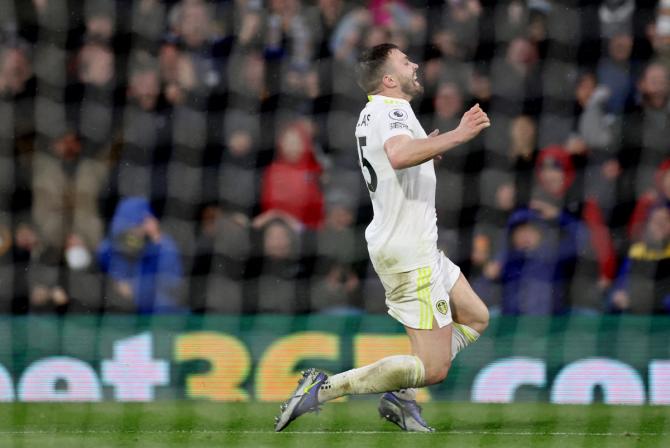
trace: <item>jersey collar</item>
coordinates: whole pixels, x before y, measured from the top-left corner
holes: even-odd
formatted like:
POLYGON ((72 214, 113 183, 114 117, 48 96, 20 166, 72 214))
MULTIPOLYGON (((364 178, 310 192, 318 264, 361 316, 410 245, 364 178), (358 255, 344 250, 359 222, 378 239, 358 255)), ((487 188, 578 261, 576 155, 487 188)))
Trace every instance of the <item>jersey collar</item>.
POLYGON ((385 104, 406 105, 410 103, 407 100, 399 98, 394 98, 381 95, 368 95, 367 97, 369 102, 382 102, 385 104))

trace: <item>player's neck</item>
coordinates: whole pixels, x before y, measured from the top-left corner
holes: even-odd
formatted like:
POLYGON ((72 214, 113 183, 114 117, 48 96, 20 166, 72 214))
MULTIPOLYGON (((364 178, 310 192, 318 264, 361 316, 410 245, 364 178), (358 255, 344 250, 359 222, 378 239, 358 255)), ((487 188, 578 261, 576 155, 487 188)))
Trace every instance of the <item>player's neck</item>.
POLYGON ((378 95, 391 98, 400 99, 410 102, 412 99, 412 97, 399 90, 383 89, 379 91, 371 94, 372 95, 378 95))

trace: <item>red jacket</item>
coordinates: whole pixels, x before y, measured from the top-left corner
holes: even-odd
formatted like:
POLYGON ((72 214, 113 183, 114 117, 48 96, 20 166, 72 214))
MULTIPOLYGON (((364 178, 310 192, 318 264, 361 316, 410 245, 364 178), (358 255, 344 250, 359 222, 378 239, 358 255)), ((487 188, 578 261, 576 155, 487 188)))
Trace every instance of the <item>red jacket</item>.
POLYGON ((278 139, 275 159, 265 170, 262 181, 261 202, 262 211, 275 210, 281 210, 293 216, 311 229, 318 229, 324 221, 324 200, 320 185, 320 178, 322 169, 314 154, 314 148, 310 133, 304 123, 294 122, 282 131, 278 139), (295 132, 302 142, 303 150, 297 161, 294 162, 287 160, 282 143, 284 136, 290 132, 295 132))

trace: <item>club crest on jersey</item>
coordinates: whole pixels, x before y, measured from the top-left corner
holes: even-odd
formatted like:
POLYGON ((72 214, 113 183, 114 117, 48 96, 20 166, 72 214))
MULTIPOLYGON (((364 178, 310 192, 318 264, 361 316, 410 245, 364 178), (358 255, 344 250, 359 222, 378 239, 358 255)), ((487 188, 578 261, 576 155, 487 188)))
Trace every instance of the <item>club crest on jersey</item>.
POLYGON ((446 315, 448 314, 449 308, 448 304, 446 300, 442 299, 437 302, 435 306, 436 306, 436 308, 441 314, 446 315))
POLYGON ((408 117, 408 116, 407 112, 401 109, 393 109, 393 110, 389 112, 389 117, 394 120, 405 121, 408 117))

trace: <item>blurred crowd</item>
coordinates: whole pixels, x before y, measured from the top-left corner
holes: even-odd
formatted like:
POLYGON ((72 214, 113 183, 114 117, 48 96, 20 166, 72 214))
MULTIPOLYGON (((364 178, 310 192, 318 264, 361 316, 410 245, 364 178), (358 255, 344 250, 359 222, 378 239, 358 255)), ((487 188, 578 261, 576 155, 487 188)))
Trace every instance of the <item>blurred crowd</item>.
POLYGON ((0 312, 275 313, 317 312, 343 314, 385 312, 383 289, 369 263, 363 232, 373 213, 357 160, 353 128, 366 99, 355 83, 355 64, 360 51, 385 41, 397 43, 419 66, 426 94, 413 105, 425 130, 451 131, 467 108, 478 102, 491 116, 492 126, 482 136, 436 161, 439 246, 461 267, 494 314, 535 314, 670 313, 670 0, 564 0, 365 0, 163 0, 0 0, 0 312))

